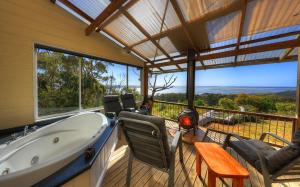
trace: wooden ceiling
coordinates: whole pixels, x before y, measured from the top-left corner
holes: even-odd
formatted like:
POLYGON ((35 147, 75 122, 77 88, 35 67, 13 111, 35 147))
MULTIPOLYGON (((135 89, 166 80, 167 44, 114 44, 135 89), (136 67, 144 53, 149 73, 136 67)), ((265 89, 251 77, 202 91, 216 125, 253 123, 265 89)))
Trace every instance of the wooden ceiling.
POLYGON ((298 57, 291 53, 295 48, 300 46, 300 28, 296 25, 300 24, 300 19, 298 15, 300 12, 300 0, 211 0, 212 4, 207 4, 205 0, 188 0, 186 1, 174 0, 149 1, 145 0, 112 0, 97 17, 92 17, 87 11, 90 5, 93 0, 88 0, 83 4, 78 3, 79 0, 56 0, 86 20, 90 23, 84 31, 87 36, 94 32, 104 32, 116 41, 121 44, 124 49, 134 53, 145 61, 145 65, 158 73, 165 72, 184 71, 185 67, 181 65, 186 63, 186 52, 188 48, 194 49, 198 54, 196 58, 199 63, 198 69, 204 69, 272 63, 294 60, 298 57), (255 59, 247 60, 247 55, 267 52, 271 53, 277 50, 282 50, 281 55, 265 57, 255 59), (221 63, 206 63, 208 60, 232 57, 231 62, 221 63), (287 29, 295 26, 298 28, 295 29, 287 29), (259 18, 259 14, 263 14, 263 17, 259 18), (260 33, 263 36, 257 37, 260 33), (282 28, 287 28, 283 31, 282 28))

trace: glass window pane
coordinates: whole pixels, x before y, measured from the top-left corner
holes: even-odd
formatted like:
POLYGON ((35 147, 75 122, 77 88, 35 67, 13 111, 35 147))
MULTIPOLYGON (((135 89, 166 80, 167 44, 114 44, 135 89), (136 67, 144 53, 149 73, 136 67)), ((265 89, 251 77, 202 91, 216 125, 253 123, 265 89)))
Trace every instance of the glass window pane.
POLYGON ((106 74, 107 70, 107 67, 111 64, 104 61, 96 60, 88 58, 82 58, 81 69, 81 105, 83 109, 92 108, 102 106, 102 98, 106 91, 105 83, 107 82, 108 78, 106 74))
POLYGON ((135 97, 136 101, 140 101, 142 100, 141 89, 141 69, 136 67, 132 67, 128 66, 128 87, 127 92, 132 93, 136 96, 135 97))
POLYGON ((80 58, 75 56, 57 52, 41 49, 37 49, 37 68, 38 90, 38 116, 42 116, 62 113, 79 110, 79 64, 80 58))
POLYGON ((107 66, 107 72, 103 75, 107 76, 107 79, 105 84, 106 86, 106 94, 119 94, 126 89, 126 65, 116 64, 112 63, 107 66))

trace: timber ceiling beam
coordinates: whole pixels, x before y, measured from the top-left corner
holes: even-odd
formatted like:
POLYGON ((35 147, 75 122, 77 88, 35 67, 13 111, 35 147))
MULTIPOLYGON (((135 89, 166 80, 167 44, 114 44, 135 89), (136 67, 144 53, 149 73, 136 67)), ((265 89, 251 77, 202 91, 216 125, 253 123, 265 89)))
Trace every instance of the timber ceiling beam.
MULTIPOLYGON (((246 66, 257 65, 268 64, 277 63, 288 62, 293 60, 297 60, 297 55, 293 55, 295 56, 290 56, 285 59, 280 61, 278 57, 274 58, 260 59, 256 60, 240 61, 239 61, 236 66, 234 62, 230 63, 209 65, 206 65, 205 69, 201 66, 200 67, 196 67, 196 70, 217 69, 220 68, 232 67, 237 66, 246 66)), ((169 73, 180 72, 177 70, 169 70, 164 73, 169 73)), ((154 73, 160 74, 160 72, 156 72, 154 73)), ((186 68, 183 69, 186 70, 186 68)))
MULTIPOLYGON (((94 19, 82 11, 70 2, 67 0, 57 0, 59 1, 66 6, 84 18, 89 21, 92 22, 94 21, 94 19)), ((107 31, 103 31, 115 40, 124 46, 125 49, 128 49, 128 46, 123 42, 113 35, 107 31)), ((133 49, 130 50, 133 51, 135 53, 147 62, 153 64, 149 59, 137 51, 133 49)), ((161 71, 164 71, 160 68, 157 68, 161 71)))
MULTIPOLYGON (((238 34, 236 48, 238 51, 240 47, 240 44, 243 32, 244 25, 246 12, 247 6, 247 0, 242 0, 243 4, 241 11, 241 15, 238 34)), ((235 56, 235 64, 237 64, 237 57, 239 56, 235 56)))
MULTIPOLYGON (((198 56, 196 60, 198 61, 201 60, 208 60, 220 58, 229 57, 233 56, 250 54, 268 51, 272 51, 274 50, 290 48, 299 47, 300 45, 300 40, 296 39, 295 40, 291 40, 282 42, 275 43, 262 45, 253 47, 238 49, 240 50, 234 50, 222 52, 211 54, 198 56)), ((186 63, 186 60, 179 60, 177 61, 164 63, 152 65, 148 67, 159 67, 186 63)))
MULTIPOLYGON (((151 35, 143 28, 133 16, 126 11, 122 11, 123 15, 135 26, 138 30, 148 38, 148 40, 152 42, 165 56, 171 60, 169 61, 173 61, 173 59, 159 44, 156 40, 152 39, 151 35)), ((181 67, 177 65, 176 64, 177 68, 181 69, 181 67)), ((131 48, 130 49, 131 51, 131 48)))
POLYGON ((120 9, 127 0, 112 0, 111 2, 100 14, 85 30, 85 34, 88 36, 89 35, 94 31, 95 31, 98 26, 99 26, 110 16, 117 10, 120 9))
POLYGON ((85 19, 91 23, 94 22, 94 19, 92 18, 84 12, 70 2, 68 1, 70 0, 56 0, 62 3, 64 5, 72 10, 85 19))
MULTIPOLYGON (((280 56, 279 59, 282 60, 283 60, 288 57, 288 56, 295 48, 296 47, 292 48, 289 48, 284 51, 280 56)), ((297 40, 300 40, 300 35, 298 35, 297 40)))
POLYGON ((106 26, 116 19, 121 15, 123 11, 127 11, 129 9, 139 1, 137 0, 132 0, 130 1, 125 5, 118 10, 120 11, 118 11, 107 19, 107 20, 104 21, 103 24, 101 24, 98 28, 99 30, 103 30, 106 26))
MULTIPOLYGON (((177 16, 179 19, 181 23, 181 27, 182 27, 187 38, 190 44, 196 52, 198 55, 199 50, 196 45, 193 39, 192 38, 190 33, 187 27, 187 24, 180 8, 177 2, 177 0, 170 0, 173 7, 175 11, 177 16)), ((202 65, 203 67, 204 65, 203 61, 200 61, 202 65)))
MULTIPOLYGON (((194 20, 187 23, 188 24, 201 24, 205 22, 225 15, 231 13, 231 12, 240 10, 241 4, 242 6, 242 1, 234 1, 234 2, 227 6, 210 12, 206 14, 206 15, 194 20)), ((164 37, 168 36, 171 33, 176 32, 181 29, 182 29, 182 26, 180 25, 178 26, 173 28, 151 36, 151 37, 153 40, 157 40, 164 37)), ((146 42, 150 40, 151 39, 147 38, 133 44, 129 46, 131 48, 142 43, 146 42)))

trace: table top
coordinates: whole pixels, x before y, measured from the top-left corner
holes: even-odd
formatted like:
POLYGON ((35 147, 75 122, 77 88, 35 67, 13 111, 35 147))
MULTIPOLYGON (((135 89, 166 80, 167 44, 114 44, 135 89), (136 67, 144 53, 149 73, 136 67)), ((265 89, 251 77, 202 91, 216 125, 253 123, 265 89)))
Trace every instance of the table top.
POLYGON ((219 145, 215 143, 197 142, 195 142, 195 148, 198 154, 200 154, 202 159, 203 159, 211 171, 212 171, 216 174, 221 177, 233 178, 246 178, 249 176, 249 172, 237 161, 219 145))

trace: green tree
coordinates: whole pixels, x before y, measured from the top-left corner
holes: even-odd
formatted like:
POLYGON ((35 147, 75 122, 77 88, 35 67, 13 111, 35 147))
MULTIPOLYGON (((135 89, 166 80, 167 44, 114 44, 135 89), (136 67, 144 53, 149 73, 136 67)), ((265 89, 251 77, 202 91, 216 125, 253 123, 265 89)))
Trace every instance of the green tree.
POLYGON ((196 100, 195 103, 196 106, 204 106, 205 105, 204 100, 199 98, 199 99, 196 100))
POLYGON ((238 108, 235 104, 235 103, 232 99, 226 98, 221 98, 218 102, 219 106, 220 106, 225 109, 228 109, 233 110, 238 108))
POLYGON ((296 108, 296 104, 294 103, 283 103, 279 102, 281 103, 276 103, 276 108, 278 113, 281 114, 291 115, 295 115, 296 108))

